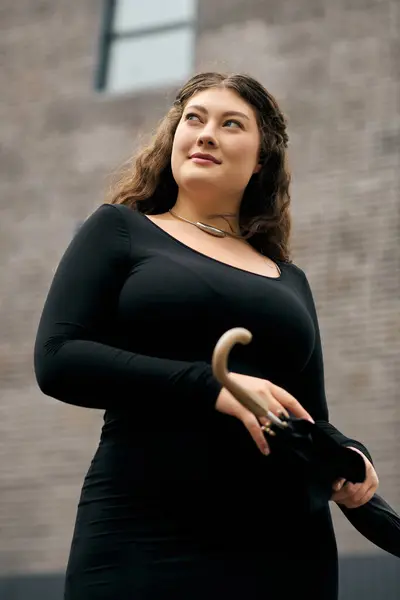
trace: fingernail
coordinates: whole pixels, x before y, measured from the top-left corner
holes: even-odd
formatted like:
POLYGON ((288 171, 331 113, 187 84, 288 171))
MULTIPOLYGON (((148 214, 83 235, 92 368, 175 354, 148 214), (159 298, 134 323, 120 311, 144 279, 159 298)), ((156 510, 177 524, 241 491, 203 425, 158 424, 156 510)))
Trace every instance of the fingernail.
POLYGON ((264 447, 263 452, 264 455, 268 456, 270 453, 270 451, 268 447, 264 447))

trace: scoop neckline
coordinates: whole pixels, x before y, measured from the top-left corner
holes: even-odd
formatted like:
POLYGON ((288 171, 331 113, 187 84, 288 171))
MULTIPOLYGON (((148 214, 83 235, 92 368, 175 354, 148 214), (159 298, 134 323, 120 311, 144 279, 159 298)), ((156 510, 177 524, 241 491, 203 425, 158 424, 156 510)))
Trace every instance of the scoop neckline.
POLYGON ((171 240, 177 244, 195 254, 215 263, 240 272, 256 277, 269 280, 280 281, 283 275, 282 262, 276 260, 272 261, 275 265, 280 273, 278 277, 273 277, 271 276, 258 274, 247 270, 224 262, 207 255, 193 248, 176 238, 154 222, 144 213, 137 211, 145 220, 147 222, 171 240))

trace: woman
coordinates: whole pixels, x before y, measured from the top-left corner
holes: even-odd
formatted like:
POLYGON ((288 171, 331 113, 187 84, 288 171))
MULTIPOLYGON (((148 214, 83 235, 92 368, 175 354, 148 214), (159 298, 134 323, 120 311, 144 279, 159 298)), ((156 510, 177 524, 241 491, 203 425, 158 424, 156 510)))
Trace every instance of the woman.
POLYGON ((305 274, 289 261, 289 176, 286 164, 287 134, 285 120, 275 100, 259 83, 245 75, 198 74, 184 86, 159 128, 151 146, 141 152, 115 188, 111 204, 102 205, 82 226, 61 260, 43 311, 35 348, 35 370, 42 392, 70 404, 106 410, 100 443, 83 484, 66 578, 65 600, 253 598, 337 599, 337 555, 329 508, 312 513, 296 494, 296 473, 282 472, 279 456, 270 453, 259 422, 214 379, 210 364, 213 349, 220 336, 231 327, 243 326, 253 333, 252 344, 232 350, 230 369, 242 384, 255 392, 272 411, 317 420, 333 437, 364 455, 368 476, 362 485, 338 483, 331 499, 351 508, 367 502, 377 488, 377 478, 365 446, 340 434, 328 421, 319 330, 311 292, 305 274))

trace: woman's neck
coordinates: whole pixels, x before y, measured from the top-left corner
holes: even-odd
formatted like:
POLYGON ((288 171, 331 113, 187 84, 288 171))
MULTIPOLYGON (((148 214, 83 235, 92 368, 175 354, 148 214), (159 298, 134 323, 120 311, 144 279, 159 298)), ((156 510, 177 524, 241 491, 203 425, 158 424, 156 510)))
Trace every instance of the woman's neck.
POLYGON ((240 202, 226 201, 223 202, 206 200, 202 201, 198 199, 194 199, 182 194, 178 194, 178 197, 173 209, 175 213, 191 221, 198 221, 204 223, 213 225, 223 230, 230 231, 234 233, 240 233, 239 222, 239 212, 240 202))

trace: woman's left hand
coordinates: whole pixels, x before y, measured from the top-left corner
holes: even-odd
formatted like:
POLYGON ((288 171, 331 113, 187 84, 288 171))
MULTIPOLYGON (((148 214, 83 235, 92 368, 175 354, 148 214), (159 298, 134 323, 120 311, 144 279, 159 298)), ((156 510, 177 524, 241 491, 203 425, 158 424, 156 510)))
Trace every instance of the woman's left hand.
POLYGON ((360 454, 364 459, 366 467, 366 477, 364 483, 353 484, 343 479, 337 480, 333 486, 334 493, 331 500, 350 509, 359 507, 367 503, 372 498, 378 487, 379 483, 378 477, 376 471, 371 463, 362 452, 355 448, 349 447, 360 454))

